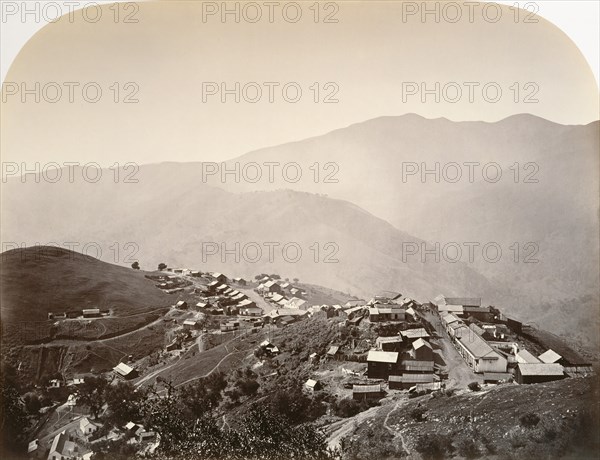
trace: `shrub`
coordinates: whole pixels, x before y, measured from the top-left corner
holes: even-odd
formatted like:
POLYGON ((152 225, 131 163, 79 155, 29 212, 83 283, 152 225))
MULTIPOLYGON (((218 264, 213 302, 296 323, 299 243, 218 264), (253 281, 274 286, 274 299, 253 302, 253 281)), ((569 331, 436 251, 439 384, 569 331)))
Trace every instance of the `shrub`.
POLYGON ((480 391, 481 389, 481 387, 479 383, 475 381, 468 384, 468 388, 472 391, 480 391))
POLYGON ((540 417, 536 414, 532 412, 530 412, 521 416, 519 419, 521 426, 525 427, 526 428, 532 428, 536 426, 540 421, 540 417))
POLYGON ((423 407, 415 407, 410 413, 411 418, 416 421, 420 422, 424 420, 424 416, 427 410, 423 407))
POLYGON ((479 449, 476 443, 471 439, 464 439, 458 443, 458 453, 467 459, 473 459, 479 457, 480 455, 479 449))
POLYGON ((346 418, 351 417, 357 414, 361 411, 361 407, 360 403, 351 398, 346 398, 341 400, 334 405, 334 411, 335 415, 346 418))
POLYGON ((418 436, 416 447, 417 452, 421 453, 424 460, 440 460, 446 457, 448 454, 453 452, 454 448, 452 445, 451 439, 449 435, 431 433, 429 434, 422 434, 418 436))

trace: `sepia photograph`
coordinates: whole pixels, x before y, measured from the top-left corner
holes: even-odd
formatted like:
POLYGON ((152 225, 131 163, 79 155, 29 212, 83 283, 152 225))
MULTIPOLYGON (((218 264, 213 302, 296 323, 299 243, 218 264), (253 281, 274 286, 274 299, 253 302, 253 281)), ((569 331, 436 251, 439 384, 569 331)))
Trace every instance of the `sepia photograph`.
POLYGON ((0 309, 0 459, 5 460, 584 460, 600 458, 600 0, 481 1, 395 0, 202 1, 198 0, 0 0, 0 309))

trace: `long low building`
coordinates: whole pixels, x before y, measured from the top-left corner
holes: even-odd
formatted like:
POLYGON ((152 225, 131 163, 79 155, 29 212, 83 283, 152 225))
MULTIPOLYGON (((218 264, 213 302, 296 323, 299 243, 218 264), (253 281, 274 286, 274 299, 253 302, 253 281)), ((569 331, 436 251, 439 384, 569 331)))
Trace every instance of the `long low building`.
POLYGON ((403 374, 401 375, 391 375, 389 378, 389 389, 409 389, 414 386, 418 384, 425 384, 432 383, 437 380, 435 374, 403 374))
POLYGON ((563 366, 556 363, 518 363, 516 371, 516 381, 520 384, 525 384, 540 383, 563 379, 566 377, 563 366))
POLYGON ((490 346, 486 341, 473 331, 467 334, 464 334, 456 340, 459 352, 463 357, 465 361, 476 373, 493 372, 506 372, 508 361, 504 356, 490 346))
POLYGON ((429 373, 434 374, 434 361, 405 360, 401 361, 401 368, 404 373, 429 373))
POLYGON ((353 394, 353 399, 358 400, 379 399, 383 396, 383 392, 380 384, 373 385, 354 385, 352 390, 353 394))

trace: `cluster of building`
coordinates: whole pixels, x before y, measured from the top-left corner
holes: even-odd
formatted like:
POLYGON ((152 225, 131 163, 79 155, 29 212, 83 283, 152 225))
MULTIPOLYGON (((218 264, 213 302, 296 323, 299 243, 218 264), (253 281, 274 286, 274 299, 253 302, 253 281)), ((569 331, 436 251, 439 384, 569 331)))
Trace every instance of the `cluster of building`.
POLYGON ((96 434, 102 425, 91 420, 87 417, 82 417, 67 424, 55 436, 51 437, 46 446, 42 445, 39 439, 32 440, 28 446, 28 454, 30 458, 54 460, 90 460, 93 455, 94 443, 104 440, 116 440, 126 437, 129 444, 136 445, 140 450, 145 447, 148 452, 153 452, 158 446, 160 442, 160 436, 155 432, 146 430, 143 425, 130 422, 120 429, 116 428, 101 438, 96 434))
POLYGON ((274 279, 267 275, 266 275, 258 280, 259 283, 255 291, 259 294, 266 300, 276 307, 286 308, 307 309, 307 304, 305 299, 306 295, 306 292, 284 280, 278 279, 274 279))
POLYGON ((110 309, 90 308, 85 309, 68 311, 59 313, 53 312, 48 312, 48 319, 51 320, 63 319, 92 318, 96 318, 108 316, 110 315, 110 309))
POLYGON ((566 378, 574 367, 577 373, 588 371, 591 373, 591 367, 583 365, 583 370, 575 366, 569 366, 569 362, 551 348, 537 357, 526 349, 519 347, 518 343, 507 339, 510 333, 521 334, 523 329, 521 322, 507 317, 492 307, 481 307, 481 298, 450 298, 440 295, 434 300, 444 329, 464 360, 475 373, 483 374, 484 383, 492 383, 514 380, 520 384, 541 383, 566 378))
POLYGON ((435 364, 433 347, 430 342, 430 335, 424 327, 402 330, 398 335, 386 337, 381 336, 376 339, 376 348, 369 351, 367 357, 367 376, 372 379, 388 380, 389 388, 403 390, 415 387, 419 390, 424 389, 439 389, 441 369, 435 364))

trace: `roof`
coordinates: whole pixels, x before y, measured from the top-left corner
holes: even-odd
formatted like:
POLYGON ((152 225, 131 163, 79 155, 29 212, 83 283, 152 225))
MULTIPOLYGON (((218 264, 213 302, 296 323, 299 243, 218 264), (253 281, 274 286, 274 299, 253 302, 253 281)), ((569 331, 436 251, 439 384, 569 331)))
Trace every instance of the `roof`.
POLYGON ((478 325, 474 323, 471 323, 469 326, 470 329, 477 334, 482 335, 486 332, 483 328, 478 325))
POLYGON ((409 338, 422 338, 429 337, 429 335, 425 329, 426 328, 418 328, 414 329, 409 329, 405 331, 401 331, 401 335, 404 337, 409 338))
POLYGON ((432 361, 407 360, 404 360, 401 364, 404 369, 408 371, 426 371, 433 372, 434 368, 434 362, 432 361))
POLYGON ((390 363, 397 363, 399 354, 396 352, 390 352, 374 350, 370 350, 367 357, 367 361, 375 362, 390 363))
POLYGON ((340 347, 338 346, 331 346, 327 352, 328 355, 334 355, 338 353, 340 347))
POLYGON ((464 297, 453 298, 445 297, 445 301, 446 305, 468 306, 472 306, 481 307, 481 298, 472 298, 464 297))
POLYGON ((542 354, 538 357, 543 363, 555 363, 561 359, 563 357, 551 349, 548 349, 547 351, 542 354))
POLYGON ((65 431, 63 431, 56 435, 51 445, 50 452, 58 452, 62 455, 66 457, 70 456, 73 451, 76 444, 69 440, 67 435, 65 431))
POLYGON ((223 274, 218 272, 215 272, 211 275, 215 278, 219 278, 217 277, 225 276, 223 274))
POLYGON ((377 343, 397 343, 402 342, 402 337, 399 335, 395 336, 383 337, 377 337, 376 342, 377 343))
POLYGON ((380 384, 376 384, 374 385, 353 385, 353 393, 377 393, 381 392, 381 386, 380 384))
POLYGON ((445 323, 449 325, 450 324, 459 321, 463 321, 455 315, 451 313, 446 313, 442 318, 445 323))
POLYGON ((416 316, 416 311, 411 307, 410 307, 406 310, 406 314, 413 315, 411 316, 416 316))
POLYGON ((517 360, 519 360, 519 358, 526 363, 540 363, 541 361, 527 350, 525 349, 521 349, 516 355, 517 360))
POLYGON ((304 305, 307 301, 296 297, 293 297, 293 298, 287 301, 286 303, 286 307, 291 308, 299 308, 304 305))
POLYGON ((401 376, 397 376, 393 375, 389 376, 389 381, 392 382, 415 383, 430 383, 434 381, 434 374, 404 374, 401 376))
POLYGON ((254 305, 254 302, 249 300, 250 299, 245 299, 240 302, 239 301, 238 307, 242 307, 254 305))
POLYGON ((380 314, 402 313, 405 313, 405 308, 401 306, 397 305, 388 304, 384 307, 380 306, 376 308, 380 314))
POLYGON ((264 283, 264 287, 269 288, 275 285, 277 285, 277 283, 275 281, 271 280, 269 281, 268 281, 264 283))
POLYGON ((129 374, 134 371, 134 369, 126 364, 124 363, 120 363, 112 369, 114 370, 114 371, 121 375, 125 376, 129 374))
POLYGON ((475 306, 466 305, 462 308, 464 308, 464 312, 465 314, 472 313, 489 313, 490 311, 489 307, 485 307, 475 306))
POLYGON ((305 386, 307 386, 313 388, 318 384, 318 381, 313 379, 308 379, 305 384, 305 386))
POLYGON ((131 421, 129 422, 125 425, 125 427, 128 431, 129 430, 133 429, 136 425, 134 422, 131 421))
POLYGON ((30 453, 34 451, 38 448, 38 439, 36 439, 28 443, 28 453, 30 453))
POLYGON ((360 299, 356 300, 350 300, 343 306, 345 307, 349 307, 364 306, 367 302, 363 299, 360 299))
POLYGON ((85 430, 85 427, 92 426, 96 427, 97 425, 92 422, 86 417, 80 419, 80 427, 85 430))
POLYGON ((194 326, 198 323, 194 320, 186 320, 182 323, 185 325, 189 325, 194 326))
POLYGON ((426 341, 421 338, 420 338, 416 340, 415 340, 412 345, 414 349, 418 349, 424 347, 431 349, 432 349, 432 346, 426 341))
POLYGON ((487 342, 474 332, 467 334, 462 336, 458 338, 458 342, 459 342, 476 358, 481 358, 485 357, 490 358, 498 358, 498 354, 493 349, 487 342))
POLYGON ((560 376, 564 375, 564 369, 562 365, 554 363, 519 363, 518 368, 522 376, 560 376))
POLYGON ((280 300, 285 299, 285 297, 280 294, 276 293, 271 298, 272 301, 277 302, 282 301, 280 300))

